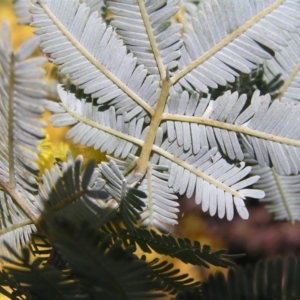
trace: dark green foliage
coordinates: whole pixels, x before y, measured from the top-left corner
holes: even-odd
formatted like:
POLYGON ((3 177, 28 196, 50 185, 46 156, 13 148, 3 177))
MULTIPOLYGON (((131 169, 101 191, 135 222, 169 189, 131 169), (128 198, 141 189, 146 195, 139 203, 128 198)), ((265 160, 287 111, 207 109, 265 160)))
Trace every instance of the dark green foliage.
POLYGON ((154 274, 154 278, 160 281, 162 286, 162 290, 171 294, 175 294, 180 291, 184 291, 197 290, 198 293, 200 293, 200 282, 195 282, 194 279, 190 278, 188 274, 180 274, 180 269, 173 269, 174 265, 165 261, 160 261, 157 259, 153 259, 149 264, 151 267, 154 274))
MULTIPOLYGON (((270 300, 298 300, 300 297, 300 258, 290 256, 285 260, 281 258, 258 262, 255 267, 249 266, 245 268, 238 267, 235 269, 230 269, 227 280, 221 272, 214 275, 210 275, 207 281, 202 282, 202 299, 209 300, 270 300)), ((198 298, 190 298, 193 299, 200 299, 198 298)))
POLYGON ((216 89, 211 89, 210 92, 213 99, 215 99, 220 96, 226 91, 231 90, 237 91, 241 94, 247 94, 249 101, 255 90, 259 90, 263 96, 264 95, 270 93, 272 100, 276 99, 278 92, 284 83, 284 81, 281 77, 281 74, 277 74, 272 80, 268 81, 264 78, 264 66, 262 65, 257 68, 258 69, 253 70, 250 74, 242 74, 237 78, 235 82, 226 86, 220 86, 216 89))
POLYGON ((22 255, 17 254, 13 249, 8 248, 14 259, 4 258, 5 261, 11 263, 1 274, 1 286, 11 286, 14 290, 13 294, 5 293, 12 299, 24 299, 13 297, 24 295, 28 299, 140 299, 149 299, 164 298, 167 294, 174 294, 182 290, 199 289, 199 282, 196 282, 186 274, 180 274, 179 270, 173 268, 173 264, 155 259, 148 264, 143 256, 140 260, 133 252, 134 246, 124 247, 121 238, 114 242, 110 234, 104 235, 87 223, 72 223, 62 218, 48 215, 46 221, 52 243, 56 250, 51 252, 56 258, 50 260, 46 263, 42 258, 37 258, 30 263, 30 253, 27 249, 23 250, 22 255), (61 260, 61 255, 65 263, 63 268, 54 267, 49 261, 61 260))
POLYGON ((10 264, 3 269, 1 276, 1 285, 10 287, 14 290, 10 295, 6 294, 6 296, 11 297, 11 299, 44 299, 42 300, 64 299, 68 300, 75 299, 89 299, 87 294, 81 289, 80 289, 78 280, 71 276, 69 270, 60 271, 48 264, 43 265, 43 261, 41 258, 37 258, 32 262, 30 262, 30 254, 27 249, 23 249, 21 256, 17 252, 10 248, 9 251, 16 259, 4 258, 5 261, 10 264))
POLYGON ((91 229, 89 224, 74 224, 61 220, 54 219, 47 223, 50 229, 50 234, 54 241, 54 245, 58 248, 64 259, 68 262, 75 277, 79 278, 84 290, 89 294, 91 299, 128 299, 153 299, 162 295, 154 293, 160 286, 158 282, 149 280, 151 270, 144 261, 138 259, 133 253, 133 246, 123 249, 121 239, 112 244, 109 234, 103 238, 95 229, 91 229))
POLYGON ((151 249, 160 254, 167 255, 177 258, 186 263, 189 263, 193 265, 201 265, 207 267, 209 267, 208 263, 214 265, 224 267, 232 266, 234 265, 231 261, 224 259, 228 257, 226 254, 228 250, 222 249, 217 251, 211 252, 210 250, 210 246, 206 245, 201 246, 200 242, 196 241, 192 242, 187 238, 176 238, 170 234, 166 235, 164 234, 160 235, 153 230, 148 230, 140 228, 136 228, 134 232, 130 233, 129 235, 141 248, 145 252, 152 252, 151 249))
POLYGON ((129 231, 121 227, 118 223, 119 220, 115 219, 101 228, 101 232, 104 234, 111 234, 114 240, 120 237, 123 239, 126 244, 131 244, 139 246, 143 252, 148 253, 155 252, 162 255, 166 255, 180 260, 193 265, 203 266, 209 268, 209 264, 226 268, 235 265, 232 261, 228 260, 230 258, 236 258, 244 255, 228 255, 226 249, 222 249, 211 252, 210 250, 210 246, 206 245, 201 246, 200 241, 194 241, 193 243, 187 238, 181 238, 175 237, 171 234, 160 234, 153 230, 135 227, 133 231, 129 231))

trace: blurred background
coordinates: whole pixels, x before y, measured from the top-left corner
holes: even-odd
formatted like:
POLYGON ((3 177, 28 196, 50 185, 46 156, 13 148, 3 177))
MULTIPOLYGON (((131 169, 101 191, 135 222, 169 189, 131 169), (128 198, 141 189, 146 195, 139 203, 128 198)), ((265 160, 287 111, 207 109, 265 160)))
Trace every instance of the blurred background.
MULTIPOLYGON (((279 255, 286 256, 290 254, 298 255, 300 250, 300 236, 299 231, 300 227, 299 223, 293 224, 273 221, 271 215, 256 201, 248 200, 248 204, 250 215, 250 219, 246 221, 241 219, 237 216, 231 223, 226 220, 220 220, 216 217, 210 217, 208 214, 201 212, 201 207, 195 205, 194 199, 185 199, 180 199, 181 208, 181 212, 179 216, 179 225, 170 229, 176 236, 187 237, 192 240, 199 240, 201 244, 207 244, 211 246, 213 250, 224 248, 228 249, 230 254, 234 254, 245 253, 245 257, 235 260, 236 263, 242 265, 253 264, 260 259, 273 258, 279 255)), ((49 167, 53 164, 55 157, 63 159, 67 149, 72 149, 74 156, 82 153, 89 157, 97 157, 97 161, 105 157, 92 149, 84 149, 79 146, 71 146, 70 141, 65 141, 64 136, 67 129, 55 129, 49 124, 47 131, 47 138, 42 146, 43 152, 40 159, 40 166, 49 167)), ((28 26, 18 25, 12 7, 12 0, 0 0, 0 20, 1 28, 3 20, 9 20, 11 29, 11 40, 15 50, 29 37, 33 34, 33 29, 28 26)), ((181 273, 188 273, 196 279, 205 279, 210 274, 218 270, 226 273, 226 270, 219 269, 213 267, 209 269, 199 268, 188 265, 175 261, 176 266, 181 269, 181 273)), ((55 74, 53 65, 49 64, 46 68, 48 73, 49 83, 55 74)), ((45 113, 45 120, 49 118, 49 113, 45 113)))

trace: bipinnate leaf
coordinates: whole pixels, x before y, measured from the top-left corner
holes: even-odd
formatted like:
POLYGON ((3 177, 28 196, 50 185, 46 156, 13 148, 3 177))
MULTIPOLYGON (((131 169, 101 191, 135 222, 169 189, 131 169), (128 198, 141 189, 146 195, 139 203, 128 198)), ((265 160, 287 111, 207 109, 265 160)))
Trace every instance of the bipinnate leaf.
POLYGON ((262 199, 266 195, 267 208, 278 220, 299 220, 300 129, 299 82, 300 0, 207 0, 197 4, 174 0, 14 0, 14 7, 20 23, 30 22, 38 36, 28 40, 15 53, 11 48, 8 24, 4 23, 0 44, 0 247, 7 240, 3 260, 10 264, 0 275, 0 285, 11 287, 10 292, 0 286, 0 292, 13 299, 142 299, 162 299, 168 293, 179 299, 211 299, 247 299, 296 299, 299 291, 295 286, 299 262, 289 257, 285 274, 281 259, 258 264, 255 271, 229 271, 227 282, 220 273, 201 286, 166 262, 155 259, 148 263, 134 254, 135 246, 148 253, 154 251, 194 265, 227 267, 233 265, 224 249, 212 251, 209 246, 168 234, 171 225, 177 225, 178 197, 194 198, 205 213, 232 220, 236 210, 241 218, 248 219, 247 198, 262 199), (91 159, 82 172, 83 157, 67 154, 67 160, 38 176, 39 144, 45 135, 41 118, 45 107, 52 112, 51 120, 55 127, 70 126, 66 137, 76 143, 107 153, 108 162, 101 162, 97 167, 91 159), (46 58, 29 58, 39 44, 48 59, 56 65, 63 81, 57 87, 58 103, 47 93, 42 66, 46 58), (54 248, 45 266, 40 258, 30 261, 29 251, 23 247, 37 229, 54 248), (211 288, 216 282, 218 288, 212 293, 211 288), (183 24, 175 23, 185 16, 183 24), (151 230, 152 225, 162 233, 151 230), (257 162, 247 160, 248 155, 257 162))
POLYGON ((259 180, 259 176, 248 177, 252 168, 245 165, 241 143, 260 165, 272 167, 280 174, 298 174, 300 169, 298 130, 298 106, 286 105, 275 101, 271 103, 270 95, 260 96, 259 91, 254 92, 249 105, 247 96, 228 91, 216 99, 200 93, 234 81, 239 72, 248 73, 288 45, 291 35, 297 31, 300 23, 297 17, 300 7, 297 1, 266 1, 259 4, 246 1, 242 5, 235 1, 229 1, 232 10, 226 9, 227 1, 208 1, 200 5, 198 15, 191 19, 192 26, 181 36, 179 26, 169 22, 177 10, 175 1, 132 1, 121 3, 117 1, 107 1, 107 6, 114 15, 113 20, 108 25, 93 12, 90 16, 87 6, 75 1, 66 18, 63 12, 71 0, 37 0, 33 13, 33 26, 39 27, 36 32, 42 39, 41 47, 44 52, 50 54, 62 73, 68 74, 71 82, 86 94, 75 94, 66 88, 58 87, 61 103, 51 103, 46 106, 56 114, 51 118, 55 126, 73 125, 66 137, 73 138, 75 143, 90 146, 125 160, 127 166, 122 173, 122 179, 113 198, 120 202, 120 192, 130 186, 144 192, 148 197, 141 200, 146 206, 142 213, 132 209, 133 220, 140 216, 142 224, 165 230, 165 224, 176 224, 178 210, 174 193, 186 194, 188 198, 195 194, 196 203, 202 205, 202 210, 229 220, 233 218, 235 209, 242 218, 248 219, 248 212, 244 202, 247 197, 261 199, 265 193, 250 187, 259 180), (132 10, 132 21, 126 16, 132 10))

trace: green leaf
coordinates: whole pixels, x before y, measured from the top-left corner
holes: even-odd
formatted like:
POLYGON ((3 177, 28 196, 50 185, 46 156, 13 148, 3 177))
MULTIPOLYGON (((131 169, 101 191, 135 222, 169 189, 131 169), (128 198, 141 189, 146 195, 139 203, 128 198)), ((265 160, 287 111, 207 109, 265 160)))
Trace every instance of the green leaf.
MULTIPOLYGON (((14 290, 8 297, 14 300, 17 294, 26 296, 26 299, 36 299, 36 298, 45 300, 60 299, 66 300, 77 299, 89 299, 86 293, 80 289, 78 280, 71 278, 68 271, 59 271, 49 264, 43 265, 43 259, 37 257, 34 261, 30 261, 29 249, 24 248, 21 255, 11 248, 9 246, 8 249, 14 259, 3 258, 9 265, 4 267, 5 272, 0 275, 0 280, 2 287, 6 283, 1 281, 6 277, 8 282, 11 282, 14 290)), ((21 300, 25 298, 17 298, 21 300)))
POLYGON ((146 262, 138 259, 133 253, 133 246, 123 249, 121 240, 116 241, 111 246, 109 234, 102 239, 97 230, 91 228, 88 223, 71 223, 61 219, 50 217, 47 221, 50 233, 54 240, 55 245, 66 261, 70 264, 72 272, 79 280, 85 291, 90 294, 93 299, 102 298, 109 299, 155 299, 160 297, 164 294, 155 291, 160 287, 159 282, 152 280, 150 276, 152 273, 146 262))

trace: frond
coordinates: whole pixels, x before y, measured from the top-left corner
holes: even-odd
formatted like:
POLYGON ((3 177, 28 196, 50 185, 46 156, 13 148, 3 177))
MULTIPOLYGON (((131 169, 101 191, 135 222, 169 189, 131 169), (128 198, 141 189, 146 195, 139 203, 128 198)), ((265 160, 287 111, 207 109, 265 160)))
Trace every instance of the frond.
POLYGON ((273 214, 275 220, 285 221, 289 221, 293 223, 300 220, 300 175, 290 176, 281 175, 277 174, 274 168, 262 167, 252 161, 249 163, 253 164, 252 169, 252 174, 260 175, 260 179, 254 186, 255 188, 260 189, 265 191, 265 198, 260 200, 261 203, 263 203, 268 211, 273 214))
POLYGON ((265 76, 266 80, 271 81, 276 75, 281 74, 282 79, 284 80, 284 84, 278 91, 279 93, 278 98, 283 102, 294 102, 299 103, 300 99, 299 87, 300 85, 300 56, 299 52, 300 42, 300 31, 299 29, 295 32, 291 32, 290 35, 291 39, 287 47, 283 48, 280 52, 276 53, 273 59, 265 63, 265 76))
POLYGON ((245 109, 244 108, 247 99, 245 95, 238 96, 237 92, 232 94, 228 91, 215 101, 210 101, 209 97, 198 100, 199 96, 193 95, 189 98, 187 93, 183 92, 181 96, 176 95, 170 98, 168 106, 171 113, 164 114, 167 124, 169 142, 177 139, 178 149, 181 145, 185 151, 193 151, 197 156, 204 147, 217 147, 232 160, 242 161, 244 157, 239 140, 240 136, 243 144, 250 155, 258 161, 261 166, 273 166, 278 174, 298 174, 300 170, 299 149, 300 144, 298 140, 299 124, 297 118, 299 107, 293 104, 287 104, 276 101, 270 103, 270 95, 259 96, 259 90, 253 94, 250 105, 245 109))
POLYGON ((67 155, 68 158, 67 162, 62 162, 61 168, 56 164, 50 171, 46 169, 42 177, 42 183, 39 190, 39 201, 44 217, 53 212, 60 216, 71 216, 79 221, 84 221, 89 220, 91 223, 98 224, 98 219, 97 214, 102 210, 95 199, 101 201, 101 193, 97 187, 93 188, 89 186, 93 184, 94 161, 90 161, 82 175, 81 172, 81 168, 83 160, 82 156, 78 156, 74 161, 70 152, 67 155), (77 206, 73 204, 77 202, 77 206))
POLYGON ((26 245, 30 242, 32 233, 36 231, 36 228, 31 219, 25 214, 20 206, 14 201, 10 195, 6 193, 2 190, 0 190, 0 210, 1 214, 0 223, 0 236, 1 254, 9 257, 10 253, 3 245, 5 241, 6 242, 16 249, 20 249, 22 247, 26 245))
POLYGON ((258 161, 261 166, 273 166, 276 172, 283 175, 298 174, 300 170, 300 159, 299 157, 300 151, 298 139, 299 139, 299 124, 296 116, 298 113, 300 106, 298 105, 282 103, 278 101, 273 101, 270 106, 270 96, 258 97, 258 93, 255 93, 252 98, 252 104, 236 119, 235 124, 239 124, 257 132, 263 132, 261 137, 256 134, 247 134, 247 130, 241 134, 242 142, 249 154, 258 161))
MULTIPOLYGON (((30 0, 13 0, 13 5, 14 11, 16 15, 19 19, 18 23, 21 24, 30 24, 33 20, 31 12, 30 14, 30 9, 32 6, 32 1, 30 0)), ((90 15, 94 12, 98 12, 100 13, 102 6, 104 6, 103 0, 79 0, 80 2, 85 3, 90 9, 90 15)))
POLYGON ((169 177, 166 171, 168 171, 168 168, 161 166, 157 165, 149 164, 146 175, 137 187, 141 190, 147 192, 147 199, 145 200, 146 208, 141 215, 142 222, 141 225, 146 227, 149 225, 153 225, 161 231, 166 232, 169 230, 165 227, 165 224, 173 225, 177 224, 177 215, 179 211, 178 206, 179 206, 178 199, 173 190, 169 186, 168 179, 169 177))
MULTIPOLYGON (((219 300, 240 299, 250 300, 269 299, 286 299, 295 300, 300 297, 300 292, 298 286, 300 270, 299 258, 289 256, 286 261, 281 258, 267 260, 258 262, 254 269, 250 266, 244 269, 240 267, 234 269, 230 269, 226 280, 223 274, 219 273, 215 275, 210 275, 207 281, 204 281, 202 285, 202 296, 200 299, 210 300, 215 299, 219 300)), ((192 300, 200 298, 188 298, 192 300)), ((186 299, 183 297, 179 298, 180 299, 186 299)))
MULTIPOLYGON (((158 259, 154 259, 148 263, 151 267, 156 280, 160 281, 162 286, 162 290, 167 292, 172 295, 176 294, 180 291, 185 290, 183 291, 198 289, 200 292, 200 282, 197 282, 187 274, 180 274, 180 269, 174 269, 174 264, 170 263, 166 261, 161 261, 158 259)), ((144 259, 146 258, 141 258, 144 259)))
POLYGON ((19 247, 27 243, 34 228, 33 222, 39 214, 38 205, 35 198, 38 186, 36 180, 38 173, 37 159, 39 151, 38 146, 44 135, 42 128, 46 125, 40 119, 43 112, 43 100, 45 93, 44 71, 41 67, 45 63, 46 59, 40 57, 34 58, 28 58, 38 46, 39 40, 35 37, 26 41, 15 54, 13 51, 10 42, 9 28, 7 23, 4 23, 0 45, 0 156, 1 160, 0 165, 1 209, 0 228, 1 244, 5 238, 14 247, 19 247))
POLYGON ((149 74, 159 74, 160 78, 164 78, 166 69, 173 69, 177 67, 177 61, 180 56, 180 49, 182 42, 180 39, 181 24, 172 24, 170 20, 179 8, 175 6, 178 1, 172 1, 168 0, 160 1, 151 0, 151 1, 121 1, 107 1, 108 8, 113 14, 113 20, 110 24, 116 28, 117 32, 122 38, 127 47, 138 59, 138 63, 144 65, 147 69, 149 74))
POLYGON ((89 94, 94 98, 98 98, 97 103, 101 105, 108 104, 122 107, 122 113, 134 110, 135 115, 153 112, 152 106, 157 102, 157 95, 158 82, 154 82, 154 76, 148 76, 146 80, 147 70, 141 65, 137 67, 136 58, 131 54, 127 54, 127 50, 112 27, 108 26, 98 17, 98 13, 94 12, 89 17, 89 10, 84 3, 80 5, 76 0, 70 7, 70 2, 63 0, 38 0, 36 6, 30 11, 34 14, 31 26, 41 27, 34 32, 41 37, 41 49, 53 58, 53 63, 59 65, 59 71, 63 74, 68 74, 72 83, 83 89, 85 94, 89 94), (68 13, 66 17, 65 13, 66 9, 68 13))
POLYGON ((38 38, 32 38, 25 42, 17 52, 13 54, 9 39, 9 26, 4 22, 3 33, 3 38, 0 45, 0 63, 1 79, 0 83, 1 117, 1 165, 1 180, 14 188, 18 185, 29 191, 33 191, 37 188, 35 180, 38 170, 36 162, 39 151, 37 147, 44 135, 42 128, 46 126, 40 119, 43 112, 43 99, 45 95, 43 91, 45 84, 43 80, 44 71, 41 67, 46 61, 42 58, 37 58, 27 59, 37 47, 39 42, 38 38))
MULTIPOLYGON (((191 151, 184 153, 182 147, 178 150, 181 152, 177 160, 171 161, 162 158, 160 161, 161 164, 169 166, 169 185, 173 190, 181 195, 185 193, 188 198, 195 194, 195 200, 197 205, 202 204, 202 209, 204 212, 208 211, 212 217, 217 213, 218 217, 223 218, 226 214, 227 220, 232 220, 234 213, 234 207, 242 219, 247 219, 249 214, 244 202, 245 197, 260 198, 264 197, 264 191, 246 188, 258 181, 259 176, 247 177, 252 168, 245 166, 245 162, 238 165, 228 163, 215 148, 208 151, 205 147, 196 155, 191 154, 191 151)), ((165 143, 164 148, 167 153, 172 150, 172 144, 165 143)))
POLYGON ((47 223, 51 235, 55 241, 55 245, 70 266, 73 274, 80 280, 81 284, 90 297, 94 299, 133 299, 154 299, 161 298, 164 294, 155 291, 160 289, 160 283, 151 279, 152 272, 147 263, 139 259, 134 255, 132 246, 123 249, 121 240, 115 241, 111 247, 110 239, 109 235, 102 239, 97 230, 90 229, 88 223, 83 224, 79 223, 60 221, 56 218, 50 218, 47 223))
POLYGON ((78 280, 71 278, 67 272, 60 271, 49 264, 43 265, 43 259, 38 258, 33 261, 30 261, 30 257, 28 249, 24 248, 21 255, 11 248, 8 248, 9 251, 14 259, 3 259, 10 264, 4 267, 5 273, 0 274, 0 283, 1 281, 1 277, 7 277, 7 283, 13 284, 9 287, 15 290, 11 295, 11 299, 16 299, 15 297, 18 292, 18 296, 26 296, 26 299, 36 299, 36 297, 44 300, 63 299, 67 300, 78 299, 89 299, 87 293, 80 288, 78 280))
POLYGON ((69 125, 75 125, 67 134, 67 138, 73 138, 74 143, 80 143, 89 147, 92 146, 97 149, 108 154, 112 154, 116 157, 126 158, 130 153, 135 154, 138 149, 137 145, 141 145, 142 141, 137 139, 141 138, 144 121, 144 117, 137 121, 135 117, 129 122, 125 122, 125 116, 117 114, 117 108, 123 109, 121 105, 99 108, 91 98, 84 98, 80 99, 76 98, 75 94, 66 92, 62 87, 58 86, 58 92, 61 99, 62 103, 58 104, 53 102, 48 102, 47 107, 50 111, 57 113, 49 119, 57 127, 69 125))
POLYGON ((183 38, 184 45, 181 49, 181 59, 179 65, 179 71, 172 79, 172 83, 179 81, 180 84, 189 90, 194 90, 208 92, 208 88, 217 88, 218 85, 224 85, 228 82, 233 82, 240 72, 245 73, 250 73, 252 69, 263 63, 264 60, 272 58, 272 53, 280 51, 285 47, 290 39, 289 32, 295 32, 296 28, 300 26, 299 15, 299 3, 295 1, 291 2, 287 1, 260 1, 259 6, 256 2, 244 1, 221 1, 211 0, 203 3, 197 17, 192 19, 192 28, 189 28, 183 38))
POLYGON ((154 231, 141 228, 136 228, 134 231, 124 235, 123 238, 133 239, 138 246, 146 253, 151 253, 153 251, 162 255, 167 255, 174 258, 180 259, 182 262, 209 268, 209 264, 226 268, 235 265, 227 259, 231 256, 227 254, 227 250, 222 249, 214 251, 209 251, 212 249, 207 245, 200 246, 202 245, 197 241, 192 242, 187 238, 183 239, 174 237, 170 234, 159 234, 154 231))

